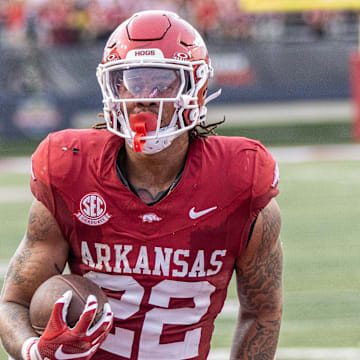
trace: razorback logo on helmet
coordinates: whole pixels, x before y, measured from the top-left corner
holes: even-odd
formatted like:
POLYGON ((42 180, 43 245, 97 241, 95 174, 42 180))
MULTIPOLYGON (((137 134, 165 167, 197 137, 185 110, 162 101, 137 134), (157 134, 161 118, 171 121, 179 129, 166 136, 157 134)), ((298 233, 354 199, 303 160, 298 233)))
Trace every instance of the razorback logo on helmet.
POLYGON ((107 56, 107 61, 115 61, 120 59, 118 55, 119 54, 112 54, 114 53, 110 54, 107 56))
POLYGON ((81 222, 87 225, 93 226, 97 226, 105 224, 112 216, 107 212, 107 208, 105 200, 97 193, 89 193, 84 196, 80 201, 79 207, 80 209, 75 215, 81 222))
POLYGON ((162 59, 165 57, 160 49, 135 49, 129 51, 126 57, 126 59, 136 58, 143 57, 159 58, 162 59))
POLYGON ((173 55, 173 59, 175 60, 184 61, 188 61, 190 59, 190 55, 186 53, 181 52, 177 52, 173 55))

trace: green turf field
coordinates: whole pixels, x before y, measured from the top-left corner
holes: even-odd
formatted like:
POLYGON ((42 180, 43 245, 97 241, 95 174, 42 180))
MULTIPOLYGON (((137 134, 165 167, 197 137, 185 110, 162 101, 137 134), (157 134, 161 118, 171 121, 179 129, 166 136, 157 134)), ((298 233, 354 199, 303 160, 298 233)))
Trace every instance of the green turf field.
MULTIPOLYGON (((295 347, 314 348, 351 347, 360 348, 360 268, 359 264, 360 246, 360 162, 352 161, 339 161, 335 162, 318 162, 294 164, 280 164, 280 193, 278 201, 282 210, 283 222, 282 237, 285 259, 284 285, 285 291, 285 307, 280 342, 280 348, 295 347)), ((0 215, 2 222, 0 229, 0 262, 4 263, 8 260, 24 232, 29 202, 1 204, 0 215)), ((213 343, 213 348, 229 348, 236 314, 222 316, 217 320, 213 343)), ((17 186, 27 186, 28 176, 0 174, 0 187, 17 186)), ((229 292, 229 298, 236 298, 233 284, 229 292)), ((5 354, 0 348, 0 360, 6 359, 5 354)))

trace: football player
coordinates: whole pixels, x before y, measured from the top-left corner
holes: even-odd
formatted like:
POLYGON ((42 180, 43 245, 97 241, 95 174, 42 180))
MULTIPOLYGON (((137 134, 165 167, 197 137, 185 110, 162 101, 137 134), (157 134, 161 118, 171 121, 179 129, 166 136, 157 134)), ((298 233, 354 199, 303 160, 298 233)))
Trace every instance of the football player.
POLYGON ((206 46, 197 31, 188 23, 173 13, 162 11, 148 11, 135 14, 116 29, 107 42, 97 74, 103 97, 105 123, 88 130, 66 130, 50 134, 33 154, 31 188, 35 198, 30 211, 27 232, 11 261, 4 285, 0 310, 0 331, 3 344, 9 355, 18 360, 90 359, 103 360, 207 359, 215 318, 221 312, 231 277, 235 273, 240 307, 230 355, 231 359, 273 359, 277 346, 282 314, 282 251, 279 237, 281 221, 280 212, 275 197, 278 193, 278 168, 270 153, 257 141, 239 137, 210 136, 213 130, 205 124, 207 103, 219 94, 208 95, 208 82, 213 73, 206 46), (50 277, 63 271, 67 263, 72 273, 83 275, 100 286, 108 295, 111 308, 107 306, 100 322, 90 327, 94 299, 87 304, 77 327, 70 329, 64 321, 71 294, 66 293, 57 303, 44 334, 39 337, 31 327, 28 308, 33 294, 39 285, 50 277))

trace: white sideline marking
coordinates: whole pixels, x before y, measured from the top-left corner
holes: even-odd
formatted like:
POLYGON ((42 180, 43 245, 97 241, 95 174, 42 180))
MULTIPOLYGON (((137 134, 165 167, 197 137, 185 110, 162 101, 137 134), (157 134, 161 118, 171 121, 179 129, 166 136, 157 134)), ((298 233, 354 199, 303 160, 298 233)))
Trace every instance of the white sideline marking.
MULTIPOLYGON (((360 359, 360 349, 354 348, 280 348, 277 352, 275 359, 282 360, 297 360, 301 359, 324 360, 356 360, 360 359)), ((210 353, 208 360, 229 360, 229 349, 213 349, 210 353)))
POLYGON ((8 262, 0 262, 0 279, 3 279, 6 273, 8 265, 8 262))
MULTIPOLYGON (((254 126, 284 124, 325 123, 327 124, 340 121, 345 123, 351 121, 354 115, 354 109, 350 100, 337 100, 333 101, 298 101, 263 103, 253 104, 229 105, 231 104, 221 105, 209 103, 207 118, 209 123, 213 123, 226 116, 224 127, 231 125, 241 125, 254 126)), ((90 119, 95 119, 97 114, 93 114, 90 119)))
POLYGON ((303 359, 301 358, 310 359, 338 360, 355 360, 360 358, 360 349, 352 348, 284 348, 278 350, 277 359, 303 359))
POLYGON ((360 144, 348 144, 346 145, 335 145, 327 146, 329 145, 307 146, 283 147, 268 147, 269 150, 276 160, 280 163, 295 163, 317 161, 356 160, 360 160, 360 144))
POLYGON ((15 203, 32 201, 34 198, 29 187, 1 187, 0 190, 0 204, 3 203, 15 203))
POLYGON ((31 172, 31 160, 30 156, 28 157, 12 157, 4 158, 0 159, 0 173, 7 173, 26 174, 30 174, 31 172))

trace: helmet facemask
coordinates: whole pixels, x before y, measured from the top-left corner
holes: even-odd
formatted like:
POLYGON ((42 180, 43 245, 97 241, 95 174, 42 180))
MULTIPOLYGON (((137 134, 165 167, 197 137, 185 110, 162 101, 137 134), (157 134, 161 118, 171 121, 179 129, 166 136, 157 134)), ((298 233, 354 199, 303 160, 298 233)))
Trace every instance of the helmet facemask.
POLYGON ((98 66, 97 75, 103 95, 104 115, 108 130, 124 138, 129 146, 135 150, 148 154, 156 153, 168 147, 177 136, 192 129, 202 121, 206 111, 205 104, 198 104, 198 93, 206 87, 212 69, 203 60, 195 61, 187 61, 168 59, 164 59, 159 49, 154 49, 157 56, 157 59, 151 58, 132 59, 129 51, 130 59, 112 61, 98 66), (157 112, 156 119, 151 111, 138 114, 128 114, 128 105, 132 103, 149 103, 156 104, 157 112), (164 123, 164 103, 172 103, 174 107, 174 112, 171 119, 164 123), (195 82, 194 72, 196 76, 195 82))

